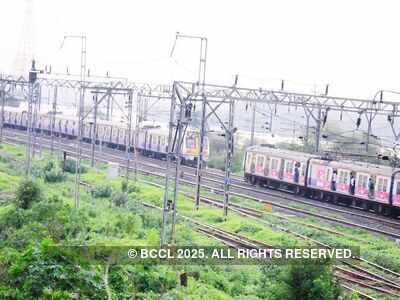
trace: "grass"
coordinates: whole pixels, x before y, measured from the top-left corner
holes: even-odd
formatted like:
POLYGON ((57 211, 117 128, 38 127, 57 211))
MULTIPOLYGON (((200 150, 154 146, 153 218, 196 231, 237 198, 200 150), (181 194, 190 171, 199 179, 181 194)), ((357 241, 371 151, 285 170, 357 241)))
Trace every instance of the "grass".
MULTIPOLYGON (((351 237, 341 237, 317 230, 297 225, 296 220, 321 227, 322 223, 314 218, 292 216, 293 222, 286 220, 279 219, 276 213, 264 213, 264 220, 271 223, 271 228, 254 220, 247 219, 231 211, 227 220, 222 217, 222 210, 210 207, 202 204, 199 210, 194 210, 194 205, 192 199, 179 195, 177 207, 180 214, 191 217, 202 222, 212 225, 281 247, 288 246, 306 246, 307 242, 285 232, 279 231, 272 225, 281 225, 295 232, 303 234, 333 246, 359 246, 363 257, 400 273, 400 250, 394 242, 384 238, 373 235, 363 230, 357 230, 338 225, 330 225, 332 229, 345 233, 351 237), (367 242, 362 244, 351 239, 352 235, 367 242)), ((161 207, 164 194, 162 189, 139 182, 135 183, 140 193, 131 193, 127 207, 110 207, 110 199, 95 199, 81 187, 81 208, 88 212, 91 231, 87 236, 90 241, 96 243, 143 245, 158 244, 159 233, 158 229, 148 230, 143 230, 145 224, 133 215, 129 207, 143 201, 152 203, 161 207)), ((24 152, 22 148, 8 145, 3 145, 0 150, 0 169, 0 196, 13 193, 23 173, 22 163, 13 162, 23 159, 24 152)), ((56 196, 61 197, 66 204, 74 207, 74 174, 68 174, 64 182, 48 184, 41 183, 47 197, 56 196)), ((94 185, 111 185, 114 191, 120 191, 122 178, 108 179, 106 173, 107 164, 100 164, 94 168, 87 167, 87 172, 81 175, 81 180, 94 185)), ((190 224, 177 224, 177 242, 181 245, 218 245, 216 241, 208 238, 194 231, 190 224)), ((263 210, 262 204, 233 196, 230 201, 263 210)), ((0 219, 14 205, 6 201, 0 203, 0 219)), ((45 152, 43 158, 35 160, 35 166, 42 167, 51 157, 45 152)), ((163 179, 150 176, 139 175, 140 179, 163 184, 163 179)), ((160 210, 148 211, 150 219, 160 219, 160 210)), ((215 197, 215 193, 203 190, 201 194, 215 197)), ((194 189, 181 185, 182 190, 188 192, 194 189)), ((254 272, 254 267, 247 268, 254 272)), ((86 167, 88 162, 84 161, 86 167)))

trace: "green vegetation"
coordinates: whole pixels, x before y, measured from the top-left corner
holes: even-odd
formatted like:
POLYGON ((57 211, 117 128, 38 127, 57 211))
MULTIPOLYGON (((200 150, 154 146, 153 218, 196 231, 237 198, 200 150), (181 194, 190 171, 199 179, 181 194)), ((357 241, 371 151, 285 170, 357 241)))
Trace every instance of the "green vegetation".
MULTIPOLYGON (((268 264, 261 266, 234 266, 230 265, 198 266, 169 266, 149 264, 130 264, 122 265, 106 262, 95 264, 84 257, 75 257, 64 245, 159 245, 160 210, 152 210, 141 205, 142 201, 160 205, 163 194, 162 190, 139 182, 126 184, 120 178, 109 180, 104 172, 87 167, 81 179, 93 187, 81 188, 81 209, 74 208, 74 175, 66 172, 62 181, 49 181, 42 175, 58 168, 57 162, 50 163, 46 156, 34 163, 39 175, 35 180, 24 180, 23 169, 15 162, 9 163, 10 159, 17 158, 18 148, 8 152, 11 156, 0 161, 0 299, 198 299, 337 299, 341 292, 332 276, 331 264, 327 262, 313 265, 297 265, 279 266, 268 264), (189 276, 188 287, 180 286, 178 278, 183 272, 199 275, 189 276), (3 192, 12 193, 9 184, 18 183, 18 192, 4 199, 3 192), (12 179, 7 184, 2 178, 12 179)), ((178 203, 180 213, 231 231, 276 245, 304 245, 304 241, 233 213, 226 222, 222 217, 220 210, 204 206, 194 212, 192 202, 181 196, 178 203)), ((191 225, 180 220, 177 229, 177 245, 220 245, 218 241, 209 238, 196 232, 191 225)))
MULTIPOLYGON (((210 157, 208 163, 208 167, 217 169, 221 170, 225 170, 226 148, 225 141, 224 137, 217 136, 209 136, 210 146, 211 151, 210 152, 210 157)), ((243 166, 243 159, 244 155, 245 147, 236 147, 233 155, 232 162, 231 171, 234 173, 238 173, 242 172, 243 166)))
POLYGON ((32 203, 38 202, 40 200, 41 192, 39 186, 34 180, 30 179, 25 179, 27 180, 22 181, 17 189, 16 198, 19 208, 26 209, 30 207, 32 203))

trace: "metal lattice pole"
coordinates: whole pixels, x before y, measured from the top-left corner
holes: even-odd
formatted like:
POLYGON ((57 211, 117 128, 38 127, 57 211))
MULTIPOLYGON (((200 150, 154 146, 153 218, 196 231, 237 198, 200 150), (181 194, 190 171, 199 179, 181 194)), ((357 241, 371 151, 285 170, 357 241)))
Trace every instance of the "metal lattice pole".
POLYGON ((1 119, 0 136, 0 143, 4 142, 3 141, 3 130, 5 118, 4 112, 5 108, 5 99, 6 97, 4 87, 1 91, 0 89, 1 105, 1 119))
POLYGON ((229 200, 229 193, 231 181, 231 168, 233 155, 234 145, 234 130, 233 126, 234 118, 234 100, 230 98, 229 107, 229 116, 228 127, 225 134, 226 140, 227 153, 225 163, 225 174, 224 179, 225 177, 224 192, 224 209, 223 214, 226 219, 228 214, 229 200))
POLYGON ((162 247, 166 244, 166 240, 168 217, 170 209, 169 188, 170 172, 169 172, 172 161, 173 155, 174 157, 173 150, 173 144, 174 142, 173 137, 173 133, 175 126, 175 117, 176 95, 176 86, 174 82, 172 96, 171 98, 169 126, 168 143, 167 157, 165 179, 164 190, 163 206, 162 217, 162 224, 160 234, 160 243, 162 247))
POLYGON ((54 148, 54 139, 55 137, 54 132, 56 119, 57 109, 57 98, 58 88, 56 85, 54 88, 54 92, 52 106, 52 115, 50 127, 51 137, 51 153, 53 156, 54 148))
POLYGON ((186 109, 186 105, 185 101, 181 101, 180 106, 180 111, 179 118, 177 121, 177 139, 175 143, 175 170, 174 187, 172 207, 172 218, 171 237, 171 241, 172 245, 176 245, 176 227, 177 205, 177 198, 179 189, 180 173, 180 169, 182 157, 181 158, 182 150, 182 146, 184 135, 184 126, 187 125, 186 120, 184 120, 184 110, 186 109))
POLYGON ((134 181, 137 182, 137 171, 139 151, 139 134, 141 119, 141 104, 142 98, 141 93, 137 93, 136 112, 135 126, 134 141, 134 181))
POLYGON ((251 133, 250 144, 252 147, 255 143, 255 128, 256 112, 256 103, 253 103, 252 111, 251 128, 251 133))
POLYGON ((83 122, 84 108, 85 86, 86 62, 86 36, 78 36, 81 40, 81 56, 80 79, 80 97, 78 107, 78 125, 77 136, 76 151, 77 159, 76 157, 75 190, 75 207, 78 208, 80 207, 80 185, 81 163, 81 158, 83 129, 84 125, 83 122))
POLYGON ((206 132, 205 133, 206 113, 206 101, 207 101, 205 96, 203 93, 202 98, 202 111, 201 118, 200 139, 200 146, 198 159, 197 164, 197 168, 196 172, 197 176, 196 189, 195 207, 198 211, 200 205, 201 183, 202 172, 204 160, 204 139, 206 132))
POLYGON ((95 149, 97 137, 97 123, 98 103, 98 93, 95 93, 94 97, 93 95, 94 107, 94 112, 92 128, 91 133, 91 167, 94 167, 95 161, 95 149))
MULTIPOLYGON (((126 139, 126 145, 125 143, 126 151, 126 170, 125 179, 126 185, 128 188, 129 178, 130 160, 131 153, 130 153, 132 134, 132 91, 130 91, 128 95, 128 100, 127 107, 128 111, 127 120, 127 131, 125 141, 126 139)), ((128 190, 127 188, 126 193, 128 190)))

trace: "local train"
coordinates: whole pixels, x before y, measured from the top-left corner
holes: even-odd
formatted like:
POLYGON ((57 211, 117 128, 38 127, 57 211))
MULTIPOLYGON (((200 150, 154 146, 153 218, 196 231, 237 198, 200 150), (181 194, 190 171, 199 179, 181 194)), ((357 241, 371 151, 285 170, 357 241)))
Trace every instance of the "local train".
MULTIPOLYGON (((96 138, 96 144, 100 144, 113 148, 125 150, 128 135, 128 131, 125 125, 107 121, 99 120, 96 123, 96 131, 93 127, 93 122, 85 122, 83 132, 82 140, 86 142, 91 143, 94 130, 96 138)), ((165 159, 167 155, 168 143, 168 130, 159 125, 149 124, 144 124, 139 128, 138 141, 138 151, 145 156, 161 159, 165 159)), ((51 135, 52 131, 55 136, 59 136, 71 139, 76 139, 78 127, 78 120, 72 117, 56 116, 53 130, 51 130, 52 116, 47 114, 38 114, 35 127, 35 131, 47 135, 51 135)), ((182 159, 182 164, 196 167, 199 155, 200 141, 199 131, 195 129, 187 129, 185 133, 183 142, 181 147, 182 159)), ((26 111, 21 112, 15 109, 5 109, 4 126, 6 127, 23 130, 27 130, 28 120, 26 111)), ((204 162, 207 163, 209 152, 209 141, 205 136, 204 145, 204 162)), ((135 139, 136 135, 135 130, 131 130, 131 139, 132 151, 135 144, 135 139)))
POLYGON ((246 181, 252 184, 277 189, 283 189, 304 196, 324 201, 361 208, 367 211, 374 211, 375 213, 397 217, 400 216, 400 169, 361 162, 337 160, 299 152, 278 149, 267 145, 251 146, 246 151, 244 161, 244 176, 246 181))

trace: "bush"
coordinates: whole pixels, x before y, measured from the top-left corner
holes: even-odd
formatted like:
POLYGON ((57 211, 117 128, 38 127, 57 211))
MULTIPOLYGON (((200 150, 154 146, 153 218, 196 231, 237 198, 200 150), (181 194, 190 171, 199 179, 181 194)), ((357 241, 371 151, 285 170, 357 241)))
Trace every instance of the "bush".
POLYGON ((122 192, 126 192, 128 188, 128 184, 124 179, 121 183, 121 190, 122 192))
POLYGON ((45 182, 52 183, 59 182, 63 181, 65 176, 64 175, 61 170, 62 169, 56 168, 44 172, 44 178, 45 182))
POLYGON ((269 299, 301 299, 308 300, 315 299, 338 300, 342 292, 338 282, 334 278, 332 268, 331 261, 327 260, 320 260, 315 262, 297 262, 291 265, 288 271, 281 280, 275 287, 270 289, 270 295, 269 299))
POLYGON ((92 196, 95 198, 105 198, 110 197, 112 193, 112 189, 111 186, 106 185, 102 185, 100 186, 95 186, 91 191, 92 196))
POLYGON ((36 182, 31 179, 26 179, 21 182, 18 187, 16 195, 16 199, 19 207, 23 209, 26 209, 30 207, 32 203, 40 201, 41 194, 41 190, 39 186, 36 182))
POLYGON ((44 165, 43 171, 44 173, 50 171, 54 169, 56 165, 54 161, 50 160, 50 162, 49 160, 45 166, 44 165))
POLYGON ((112 200, 113 204, 119 207, 121 206, 125 206, 126 202, 127 204, 128 199, 127 195, 123 193, 117 193, 113 195, 112 200))
MULTIPOLYGON (((61 161, 61 167, 64 172, 72 173, 75 174, 76 170, 76 161, 72 159, 66 159, 64 163, 64 161, 61 161)), ((84 167, 81 163, 81 174, 86 172, 87 171, 86 167, 84 167)))

